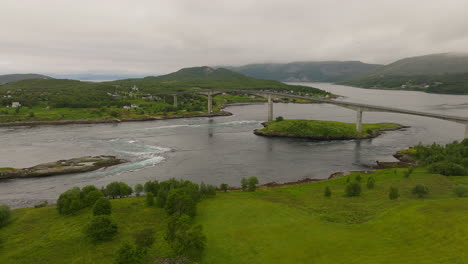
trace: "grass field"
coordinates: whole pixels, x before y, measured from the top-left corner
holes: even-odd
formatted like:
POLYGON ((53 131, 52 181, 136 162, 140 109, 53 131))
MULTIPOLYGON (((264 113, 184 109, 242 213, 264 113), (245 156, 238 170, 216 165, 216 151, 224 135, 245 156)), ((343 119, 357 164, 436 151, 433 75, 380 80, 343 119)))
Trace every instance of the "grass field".
MULTIPOLYGON (((207 245, 202 263, 405 263, 468 263, 468 239, 468 198, 457 198, 452 191, 455 186, 468 184, 468 177, 448 177, 426 173, 425 169, 418 167, 408 179, 403 176, 404 169, 393 169, 378 171, 372 174, 376 180, 376 187, 369 191, 364 185, 369 174, 362 175, 363 192, 360 197, 344 197, 344 189, 349 176, 354 181, 356 174, 333 180, 276 188, 262 189, 255 192, 245 192, 233 191, 219 194, 214 198, 204 200, 199 204, 196 222, 202 224, 207 238, 207 245), (425 199, 418 199, 409 191, 419 182, 429 187, 430 193, 425 199), (399 200, 389 200, 388 195, 389 186, 398 186, 400 194, 399 200), (322 193, 327 185, 332 189, 332 196, 326 199, 322 193)), ((163 239, 166 217, 163 209, 144 207, 144 197, 112 200, 114 218, 119 226, 119 235, 110 242, 94 244, 83 235, 82 230, 91 217, 90 209, 85 209, 75 216, 60 216, 54 207, 17 209, 13 211, 14 221, 0 230, 0 264, 22 263, 112 263, 116 251, 122 242, 131 239, 134 232, 150 227, 155 229, 157 235, 156 243, 150 250, 149 259, 171 255, 170 249, 163 239)))
POLYGON ((356 123, 347 123, 332 121, 308 120, 285 120, 281 121, 271 121, 266 123, 266 126, 258 131, 267 135, 272 134, 281 135, 281 134, 307 137, 322 137, 326 138, 345 137, 356 137, 369 135, 371 131, 377 130, 398 128, 397 124, 384 123, 366 124, 362 124, 362 132, 356 132, 356 123))

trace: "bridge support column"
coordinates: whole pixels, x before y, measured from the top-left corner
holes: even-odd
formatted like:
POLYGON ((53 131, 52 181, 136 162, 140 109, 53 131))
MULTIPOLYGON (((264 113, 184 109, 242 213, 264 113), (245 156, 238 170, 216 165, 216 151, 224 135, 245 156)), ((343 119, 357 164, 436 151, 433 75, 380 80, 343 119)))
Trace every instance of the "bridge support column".
POLYGON ((211 113, 213 112, 212 107, 212 93, 210 93, 212 92, 208 93, 208 113, 212 114, 211 113))
POLYGON ((271 96, 272 95, 268 95, 268 120, 266 121, 273 121, 273 102, 271 96))
POLYGON ((356 126, 356 131, 359 133, 363 132, 362 131, 362 111, 363 110, 359 109, 355 112, 357 113, 356 126))
POLYGON ((467 139, 468 139, 468 124, 465 124, 465 133, 464 138, 467 139))
POLYGON ((173 103, 174 107, 178 108, 176 107, 178 107, 177 95, 173 95, 173 103))

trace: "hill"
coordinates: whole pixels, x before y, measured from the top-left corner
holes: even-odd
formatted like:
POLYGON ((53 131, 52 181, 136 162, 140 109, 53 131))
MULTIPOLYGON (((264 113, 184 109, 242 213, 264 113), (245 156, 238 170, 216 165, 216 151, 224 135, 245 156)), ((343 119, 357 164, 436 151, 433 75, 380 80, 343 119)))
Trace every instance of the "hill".
POLYGON ((51 77, 43 75, 37 74, 10 74, 6 75, 0 75, 0 85, 2 85, 8 83, 14 82, 22 80, 33 79, 51 79, 51 77))
POLYGON ((361 63, 360 61, 320 61, 316 62, 297 62, 282 64, 252 64, 236 67, 232 66, 226 68, 255 78, 268 79, 282 81, 302 81, 306 82, 310 81, 325 82, 332 82, 344 80, 368 73, 381 67, 383 65, 361 63))
POLYGON ((357 77, 351 80, 344 81, 340 83, 366 88, 400 89, 407 90, 416 90, 434 93, 468 94, 468 54, 452 53, 441 53, 402 59, 362 76, 357 77))

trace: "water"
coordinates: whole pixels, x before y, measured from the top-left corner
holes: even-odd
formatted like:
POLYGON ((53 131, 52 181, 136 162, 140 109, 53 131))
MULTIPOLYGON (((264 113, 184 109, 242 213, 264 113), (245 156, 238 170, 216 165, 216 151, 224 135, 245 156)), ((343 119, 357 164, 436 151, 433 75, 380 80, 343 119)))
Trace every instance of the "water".
MULTIPOLYGON (((51 126, 24 128, 0 128, 0 167, 29 167, 39 163, 89 155, 115 155, 127 159, 129 163, 93 172, 40 178, 5 180, 0 182, 0 202, 16 207, 30 206, 44 200, 54 202, 60 193, 72 187, 90 184, 101 186, 113 181, 124 181, 131 185, 151 180, 164 180, 172 177, 213 184, 227 183, 231 185, 238 185, 242 177, 257 176, 261 183, 294 181, 304 178, 327 178, 332 172, 365 169, 374 165, 376 160, 385 161, 395 160, 391 155, 398 150, 419 143, 447 143, 464 137, 464 125, 430 118, 388 113, 364 113, 363 122, 395 122, 412 127, 402 131, 389 132, 377 138, 368 140, 316 142, 307 140, 258 137, 251 132, 260 127, 267 115, 267 108, 265 104, 230 107, 226 109, 235 115, 226 117, 186 119, 114 124, 51 126)), ((417 92, 369 90, 323 83, 302 83, 345 96, 341 100, 455 115, 468 116, 468 96, 428 94, 417 92)), ((316 119, 355 122, 355 111, 327 104, 274 104, 274 114, 289 118, 316 119)))

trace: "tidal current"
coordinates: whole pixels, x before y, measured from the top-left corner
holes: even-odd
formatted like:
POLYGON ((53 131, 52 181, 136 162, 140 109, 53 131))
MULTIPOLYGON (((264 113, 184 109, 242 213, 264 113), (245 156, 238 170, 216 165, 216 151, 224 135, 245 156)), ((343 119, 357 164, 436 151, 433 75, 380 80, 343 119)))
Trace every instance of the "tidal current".
MULTIPOLYGON (((15 207, 31 206, 45 200, 54 203, 60 193, 72 187, 91 184, 101 187, 113 181, 123 181, 132 186, 150 180, 164 180, 172 177, 218 185, 223 182, 237 187, 242 177, 257 176, 261 183, 294 181, 306 178, 325 179, 333 172, 366 169, 374 165, 376 161, 393 161, 392 154, 399 150, 419 143, 446 143, 464 138, 464 125, 431 118, 400 114, 364 112, 363 122, 393 122, 411 127, 404 130, 389 132, 374 139, 342 141, 316 141, 281 138, 267 138, 254 135, 253 130, 261 127, 267 116, 267 106, 262 104, 226 107, 234 116, 210 118, 198 118, 110 124, 0 128, 0 167, 29 167, 41 163, 89 155, 114 155, 129 160, 128 163, 93 172, 40 178, 0 180, 0 202, 15 207)), ((459 116, 468 116, 468 96, 431 94, 409 91, 390 91, 362 89, 325 83, 299 83, 329 91, 344 96, 341 100, 459 116)), ((322 104, 287 104, 279 103, 274 105, 274 114, 289 119, 310 119, 355 122, 356 115, 354 111, 332 105, 322 104)))

